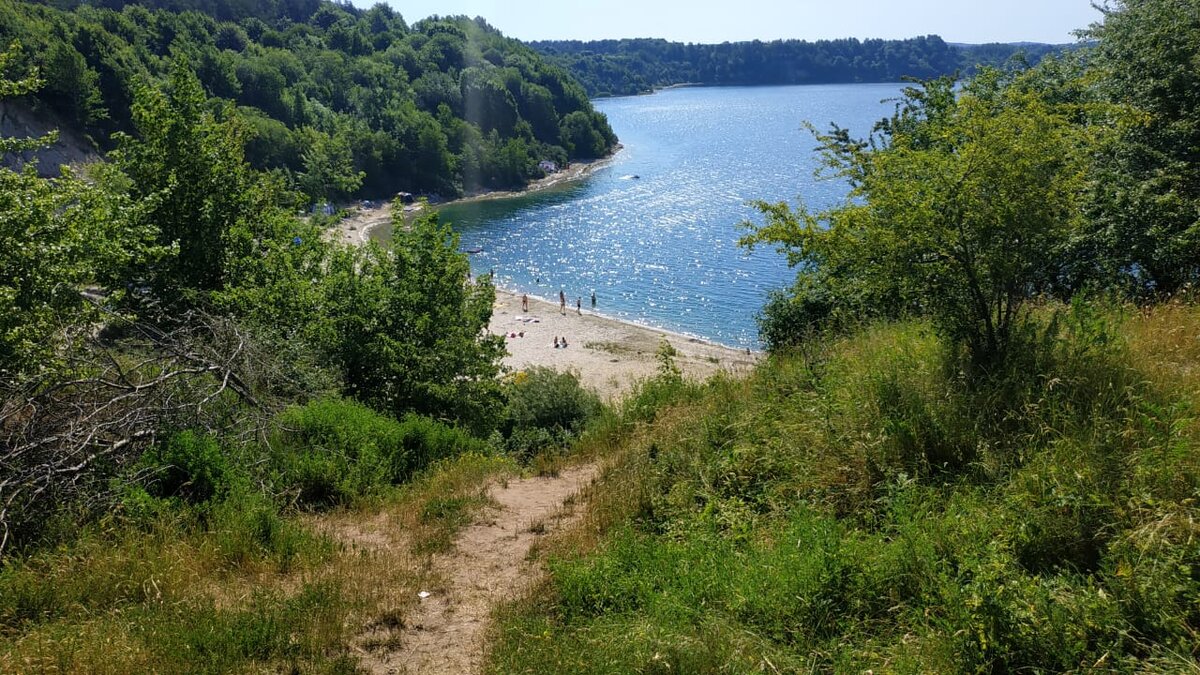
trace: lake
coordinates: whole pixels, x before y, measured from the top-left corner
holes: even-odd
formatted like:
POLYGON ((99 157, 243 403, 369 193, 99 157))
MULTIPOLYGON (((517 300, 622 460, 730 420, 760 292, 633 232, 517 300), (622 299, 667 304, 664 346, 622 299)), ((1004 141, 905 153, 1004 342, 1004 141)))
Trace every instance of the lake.
POLYGON ((475 274, 494 270, 500 287, 556 300, 561 287, 572 303, 580 296, 586 309, 594 289, 601 314, 701 337, 736 348, 758 346, 755 318, 769 290, 790 285, 796 274, 774 250, 760 249, 750 255, 736 245, 739 222, 758 218, 751 200, 788 201, 820 210, 845 198, 844 182, 817 178, 816 140, 801 126, 806 120, 824 131, 834 121, 859 136, 866 135, 877 120, 892 113, 901 84, 860 84, 753 88, 678 88, 646 96, 596 101, 625 146, 608 167, 573 185, 522 197, 446 206, 441 213, 461 234, 463 249, 481 249, 471 257, 475 274))

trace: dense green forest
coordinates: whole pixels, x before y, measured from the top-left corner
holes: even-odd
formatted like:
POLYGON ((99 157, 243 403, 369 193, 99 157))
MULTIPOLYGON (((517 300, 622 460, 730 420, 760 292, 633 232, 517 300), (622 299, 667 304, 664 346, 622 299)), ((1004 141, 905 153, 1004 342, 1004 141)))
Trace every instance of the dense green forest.
MULTIPOLYGON (((93 0, 85 3, 80 0, 37 0, 42 4, 73 10, 85 4, 101 8, 106 8, 121 11, 126 5, 136 4, 152 10, 165 10, 173 12, 196 11, 222 22, 238 22, 251 17, 267 22, 283 19, 293 22, 306 22, 323 4, 322 0, 144 0, 132 4, 121 0, 93 0)), ((338 2, 339 8, 352 13, 356 11, 351 3, 338 2)))
MULTIPOLYGON (((77 72, 85 118, 113 145, 107 162, 42 178, 34 166, 0 170, 0 672, 356 672, 370 649, 362 634, 404 625, 421 589, 444 583, 432 563, 489 502, 484 484, 578 459, 601 464, 601 481, 575 504, 581 525, 538 544, 547 578, 499 612, 485 656, 489 672, 1195 672, 1200 658, 1200 318, 1195 292, 1200 264, 1200 0, 1126 0, 1109 4, 1087 47, 1026 68, 982 69, 963 83, 941 77, 913 84, 866 139, 837 128, 811 129, 828 174, 849 184, 847 200, 819 213, 789 203, 760 203, 761 219, 741 225, 744 246, 779 248, 797 274, 760 312, 764 359, 749 377, 686 381, 664 345, 659 373, 622 401, 603 403, 573 375, 541 368, 505 373, 503 338, 486 333, 496 294, 489 275, 472 279, 453 230, 432 213, 396 229, 391 249, 329 242, 319 218, 299 218, 297 185, 355 187, 354 141, 320 120, 356 121, 302 64, 278 89, 313 118, 286 133, 312 134, 297 170, 255 167, 255 113, 214 95, 203 65, 208 28, 245 33, 251 57, 286 59, 290 51, 250 39, 252 17, 222 25, 200 14, 3 4, 23 34, 0 50, 0 98, 42 101, 70 93, 49 76, 77 72), (406 537, 395 550, 330 535, 331 521, 356 534, 367 519, 406 537), (104 25, 130 30, 160 43, 129 41, 104 25)), ((384 50, 459 44, 453 29, 510 44, 475 21, 439 20, 409 28, 381 7, 363 14, 323 4, 312 20, 262 32, 327 56, 323 41, 382 16, 405 38, 384 50)), ((0 153, 35 153, 50 137, 0 140, 0 153)), ((486 53, 459 81, 505 72, 486 53)), ((392 92, 361 83, 346 103, 392 92)), ((278 5, 225 5, 234 18, 278 5)))
POLYGON ((1018 55, 1030 66, 1049 53, 1065 50, 1065 46, 1039 45, 950 45, 935 35, 904 40, 856 39, 809 41, 787 40, 708 44, 677 43, 659 39, 632 39, 589 41, 538 41, 530 44, 547 59, 572 73, 586 88, 589 96, 633 95, 676 84, 719 85, 780 85, 900 81, 905 78, 923 79, 972 72, 981 65, 1001 66, 1018 55))
POLYGON ((20 41, 25 48, 19 66, 36 66, 47 85, 36 94, 36 105, 90 135, 105 151, 115 146, 117 134, 132 132, 136 89, 163 82, 172 62, 183 61, 197 74, 213 109, 240 120, 246 140, 246 157, 254 168, 277 170, 314 200, 391 195, 399 191, 431 193, 449 197, 486 188, 515 188, 540 175, 539 162, 599 157, 609 153, 617 141, 605 119, 593 110, 583 90, 570 76, 480 20, 432 17, 411 26, 384 4, 366 11, 327 2, 241 3, 172 2, 83 4, 70 9, 6 0, 0 6, 0 42, 20 41))

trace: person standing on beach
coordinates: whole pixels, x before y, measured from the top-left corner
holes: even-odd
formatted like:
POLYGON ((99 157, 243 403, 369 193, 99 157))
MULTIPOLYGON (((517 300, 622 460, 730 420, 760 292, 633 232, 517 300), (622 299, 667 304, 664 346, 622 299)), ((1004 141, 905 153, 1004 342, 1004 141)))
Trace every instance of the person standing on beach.
POLYGON ((577 297, 576 306, 577 311, 577 315, 581 315, 581 299, 578 295, 577 297))
POLYGON ((560 314, 565 315, 565 295, 564 291, 560 288, 560 314))
POLYGON ((522 299, 522 312, 528 312, 529 305, 528 298, 528 294, 523 294, 522 299))
POLYGON ((597 301, 596 295, 594 289, 591 293, 591 305, 593 309, 596 307, 597 301))

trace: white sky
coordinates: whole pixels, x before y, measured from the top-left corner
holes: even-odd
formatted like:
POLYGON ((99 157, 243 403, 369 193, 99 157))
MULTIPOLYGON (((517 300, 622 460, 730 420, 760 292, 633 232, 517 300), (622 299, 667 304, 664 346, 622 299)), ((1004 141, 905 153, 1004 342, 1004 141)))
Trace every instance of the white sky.
MULTIPOLYGON (((706 43, 760 39, 904 38, 935 33, 950 42, 1073 42, 1071 32, 1101 18, 1088 0, 702 0, 391 0, 387 2, 411 23, 432 14, 482 16, 507 35, 524 40, 653 37, 677 41, 706 43)), ((352 0, 356 6, 365 8, 375 4, 375 0, 352 0)))

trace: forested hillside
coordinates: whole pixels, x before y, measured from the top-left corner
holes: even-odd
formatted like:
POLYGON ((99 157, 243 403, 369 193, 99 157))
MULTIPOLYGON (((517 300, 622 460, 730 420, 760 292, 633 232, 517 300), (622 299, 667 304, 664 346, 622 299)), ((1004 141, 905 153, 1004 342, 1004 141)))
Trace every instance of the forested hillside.
POLYGON ((585 86, 590 96, 633 95, 676 84, 729 85, 779 85, 900 81, 906 77, 924 79, 972 71, 979 65, 1001 65, 1019 52, 1032 64, 1047 54, 1064 48, 1047 45, 950 45, 935 35, 902 40, 848 39, 810 42, 797 40, 711 44, 687 44, 657 39, 632 39, 589 41, 539 41, 530 44, 550 61, 568 70, 585 86))
MULTIPOLYGON (((130 4, 136 4, 152 10, 162 9, 173 12, 196 11, 221 21, 237 22, 252 17, 269 22, 284 19, 295 22, 305 22, 321 7, 323 0, 142 0, 132 3, 121 0, 90 0, 86 3, 79 0, 36 0, 44 4, 64 9, 75 9, 85 4, 95 7, 119 10, 130 4)), ((355 11, 351 3, 339 2, 340 7, 351 12, 355 11)))
POLYGON ((452 196, 485 188, 516 187, 542 174, 538 162, 604 156, 617 142, 605 119, 593 110, 583 89, 564 71, 545 62, 535 52, 478 20, 434 17, 411 25, 384 4, 366 11, 327 2, 195 2, 97 3, 66 9, 8 0, 0 4, 0 43, 20 42, 25 48, 19 67, 36 66, 46 83, 35 102, 91 136, 104 151, 115 147, 115 134, 131 132, 135 91, 162 82, 172 62, 182 62, 198 76, 212 109, 244 126, 247 159, 255 168, 278 170, 313 199, 340 199, 352 196, 389 196, 400 190, 452 196))

